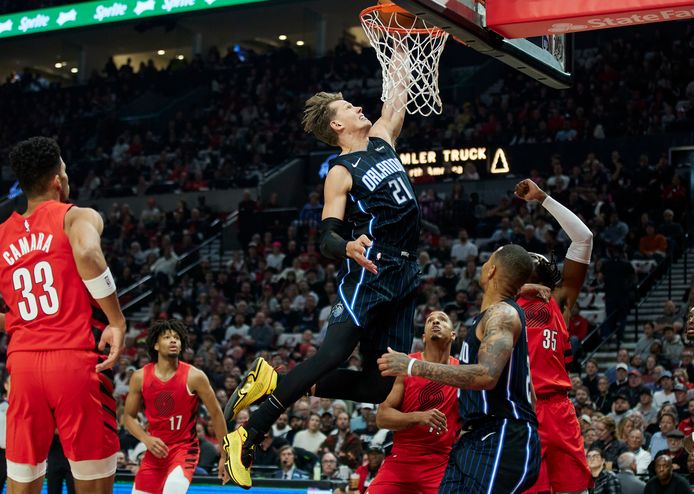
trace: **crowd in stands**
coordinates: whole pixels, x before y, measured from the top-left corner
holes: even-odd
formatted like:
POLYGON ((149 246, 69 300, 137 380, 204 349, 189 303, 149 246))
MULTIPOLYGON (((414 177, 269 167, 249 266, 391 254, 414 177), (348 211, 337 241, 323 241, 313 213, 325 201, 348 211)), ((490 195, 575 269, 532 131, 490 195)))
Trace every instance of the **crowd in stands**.
MULTIPOLYGON (((302 57, 288 45, 259 54, 231 47, 221 51, 214 47, 190 60, 173 59, 167 68, 158 72, 152 61, 133 67, 130 61, 117 68, 111 58, 100 73, 95 72, 86 85, 63 89, 29 73, 19 75, 0 88, 0 110, 18 117, 0 124, 0 149, 4 151, 21 136, 39 133, 58 136, 84 199, 106 195, 116 196, 254 185, 267 169, 316 148, 315 140, 301 131, 299 116, 305 99, 317 90, 343 91, 346 97, 365 107, 365 114, 375 117, 380 106, 380 68, 371 49, 360 49, 345 38, 326 58, 302 57), (195 88, 207 90, 207 94, 174 114, 129 124, 119 121, 119 112, 130 103, 145 105, 152 94, 164 94, 162 104, 195 88)), ((501 79, 488 90, 470 99, 449 95, 442 115, 428 119, 409 117, 398 143, 401 150, 484 143, 519 144, 602 139, 607 137, 654 135, 687 130, 694 120, 694 75, 689 53, 694 41, 692 25, 671 24, 651 28, 648 33, 625 31, 605 34, 599 50, 595 47, 581 48, 576 57, 575 87, 564 91, 552 90, 513 70, 503 70, 501 79), (649 78, 637 77, 638 73, 649 73, 649 78)), ((466 58, 465 49, 452 42, 442 62, 442 87, 455 85, 454 69, 466 58)), ((12 179, 6 172, 3 181, 12 179)))
MULTIPOLYGON (((106 214, 104 245, 120 288, 152 273, 157 287, 148 319, 174 317, 184 319, 191 329, 191 344, 183 358, 206 371, 223 406, 248 364, 259 353, 284 373, 314 353, 322 340, 331 306, 336 298, 336 265, 321 257, 316 246, 321 199, 320 189, 311 192, 291 222, 258 221, 262 211, 271 210, 275 197, 262 204, 246 192, 240 208, 238 236, 242 245, 225 264, 204 259, 184 276, 176 277, 177 259, 209 234, 212 221, 220 215, 205 206, 203 195, 195 208, 181 202, 174 211, 163 212, 153 196, 138 217, 125 205, 114 205, 106 214)), ((685 244, 680 222, 685 212, 665 194, 650 194, 652 202, 634 203, 628 191, 666 189, 675 171, 661 158, 655 167, 645 155, 639 168, 627 172, 616 152, 604 164, 591 155, 578 168, 586 170, 586 180, 563 169, 560 156, 554 157, 552 177, 534 176, 540 185, 578 213, 594 232, 594 260, 580 308, 575 309, 570 330, 578 344, 596 323, 585 316, 594 306, 614 285, 631 286, 637 277, 631 262, 648 258, 642 239, 663 235, 665 255, 675 255, 685 244)), ((443 309, 450 315, 461 342, 480 306, 479 272, 482 261, 498 246, 511 241, 562 260, 568 240, 542 209, 508 195, 489 205, 467 195, 460 182, 446 195, 423 189, 419 198, 424 218, 440 226, 440 232, 423 232, 419 260, 424 279, 414 320, 420 334, 427 314, 443 309)), ((644 334, 632 356, 622 348, 616 368, 606 369, 604 379, 593 360, 577 371, 573 393, 589 446, 603 435, 600 415, 621 419, 642 414, 644 431, 659 421, 669 396, 680 396, 673 403, 677 423, 688 420, 688 406, 678 388, 689 385, 689 372, 694 372, 691 350, 682 337, 686 304, 679 299, 664 306, 662 317, 644 326, 644 334)), ((375 426, 373 405, 305 398, 283 416, 258 451, 256 474, 295 478, 344 476, 357 470, 367 483, 392 438, 375 426)), ((128 347, 116 371, 116 394, 122 404, 131 371, 150 362, 144 343, 149 321, 131 323, 126 341, 128 347)), ((203 440, 201 467, 207 473, 214 466, 218 443, 202 414, 197 432, 203 440)), ((143 448, 123 430, 123 469, 135 470, 143 448)), ((356 369, 362 364, 357 352, 344 364, 356 369)), ((654 442, 667 443, 667 428, 654 442)), ((653 444, 650 435, 643 433, 646 450, 653 444)), ((608 446, 606 461, 618 464, 608 446)), ((248 416, 244 411, 236 423, 242 423, 248 416)))
MULTIPOLYGON (((262 174, 288 157, 315 149, 315 141, 300 130, 298 117, 306 95, 319 90, 342 90, 375 113, 379 94, 378 67, 371 51, 358 52, 344 43, 325 59, 302 59, 287 46, 261 55, 215 50, 159 72, 151 65, 117 67, 111 62, 85 86, 61 89, 26 75, 1 87, 0 110, 19 117, 0 123, 0 148, 5 150, 19 138, 34 134, 56 135, 75 174, 79 198, 87 201, 105 195, 148 195, 164 191, 190 191, 256 184, 262 174), (175 79, 210 89, 205 102, 160 123, 125 124, 117 119, 117 110, 175 79)), ((214 221, 222 212, 210 210, 202 199, 194 208, 183 201, 172 211, 162 211, 153 194, 143 212, 135 215, 127 204, 115 204, 105 212, 104 250, 121 289, 151 274, 156 287, 148 321, 130 324, 126 349, 115 371, 119 418, 131 373, 150 361, 144 344, 149 321, 170 317, 182 318, 191 329, 190 345, 182 358, 207 372, 222 408, 254 356, 261 355, 283 372, 315 353, 323 338, 330 309, 336 298, 337 266, 321 257, 316 244, 322 194, 319 187, 290 224, 255 221, 259 212, 273 208, 247 195, 239 208, 239 248, 226 265, 201 258, 195 268, 177 277, 178 259, 210 235, 214 221)), ((401 149, 476 141, 518 144, 657 134, 690 125, 694 108, 694 78, 688 54, 694 39, 690 24, 681 37, 662 29, 647 39, 635 34, 609 40, 599 53, 587 51, 576 68, 577 84, 573 89, 558 93, 508 72, 497 89, 464 103, 448 105, 441 117, 425 120, 409 119, 400 142, 401 149), (634 75, 649 72, 649 81, 634 75)), ((621 338, 636 281, 685 249, 684 223, 689 209, 687 186, 663 154, 625 163, 617 150, 609 156, 557 156, 530 174, 538 185, 581 216, 594 233, 593 261, 584 291, 569 325, 577 354, 590 330, 608 315, 602 334, 621 338), (586 317, 595 308, 602 316, 586 317)), ((637 475, 655 475, 658 454, 672 457, 677 473, 694 476, 694 463, 684 454, 678 432, 693 432, 694 353, 683 333, 694 290, 666 305, 660 318, 645 324, 635 351, 618 350, 616 367, 601 370, 593 359, 575 370, 571 394, 582 424, 590 466, 602 487, 615 484, 610 470, 627 471, 635 462, 637 475)), ((444 309, 450 316, 461 342, 480 306, 479 266, 495 248, 510 241, 562 261, 569 240, 542 208, 514 198, 510 191, 489 205, 465 190, 465 182, 456 182, 447 194, 424 189, 420 197, 423 217, 441 228, 422 233, 419 260, 424 279, 414 320, 419 332, 429 312, 444 309)), ((359 474, 362 488, 369 484, 393 438, 375 425, 374 405, 303 397, 282 416, 256 452, 255 474, 291 478, 345 478, 351 471, 359 474)), ((201 446, 200 473, 212 473, 220 447, 202 409, 198 429, 201 446)), ((145 448, 121 428, 120 471, 134 471, 145 448)), ((361 358, 356 352, 345 365, 359 369, 361 358)), ((248 412, 240 413, 237 425, 248 419, 248 412)))
MULTIPOLYGON (((600 369, 598 362, 592 359, 587 360, 581 374, 572 374, 572 396, 582 428, 589 465, 595 476, 600 478, 602 490, 596 492, 612 493, 615 484, 624 486, 622 472, 631 471, 645 480, 657 475, 661 456, 670 457, 660 463, 671 462, 673 471, 685 478, 687 483, 694 483, 694 455, 688 455, 682 441, 694 431, 694 342, 688 340, 681 329, 687 324, 694 329, 694 304, 689 300, 679 306, 672 301, 665 303, 662 316, 644 324, 643 334, 632 353, 622 347, 616 354, 617 364, 607 369, 600 369)), ((646 492, 667 492, 663 488, 646 492)), ((644 492, 642 483, 639 490, 629 492, 644 492)))

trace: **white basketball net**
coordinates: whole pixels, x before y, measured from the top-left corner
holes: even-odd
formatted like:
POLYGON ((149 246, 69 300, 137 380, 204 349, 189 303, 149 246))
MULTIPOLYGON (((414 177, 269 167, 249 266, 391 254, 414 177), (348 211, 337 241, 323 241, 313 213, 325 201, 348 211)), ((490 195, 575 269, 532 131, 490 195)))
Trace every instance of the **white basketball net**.
POLYGON ((449 33, 420 19, 416 22, 416 28, 401 25, 397 15, 380 15, 382 5, 365 9, 361 14, 361 25, 375 50, 382 69, 382 101, 391 103, 396 111, 406 110, 409 114, 420 114, 425 116, 442 113, 442 102, 440 98, 438 83, 440 57, 449 33), (401 97, 406 90, 407 98, 401 97))

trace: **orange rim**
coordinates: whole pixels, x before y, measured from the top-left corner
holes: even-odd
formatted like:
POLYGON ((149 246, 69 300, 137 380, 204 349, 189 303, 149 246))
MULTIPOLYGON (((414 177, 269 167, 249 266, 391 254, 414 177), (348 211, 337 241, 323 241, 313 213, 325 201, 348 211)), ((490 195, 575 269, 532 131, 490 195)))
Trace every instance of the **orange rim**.
POLYGON ((381 31, 406 35, 409 34, 414 34, 436 36, 443 36, 447 32, 437 27, 425 28, 404 28, 387 26, 375 22, 367 17, 370 13, 381 12, 391 14, 404 14, 415 17, 414 15, 395 4, 379 4, 367 8, 361 11, 360 16, 362 23, 368 25, 371 29, 381 31))

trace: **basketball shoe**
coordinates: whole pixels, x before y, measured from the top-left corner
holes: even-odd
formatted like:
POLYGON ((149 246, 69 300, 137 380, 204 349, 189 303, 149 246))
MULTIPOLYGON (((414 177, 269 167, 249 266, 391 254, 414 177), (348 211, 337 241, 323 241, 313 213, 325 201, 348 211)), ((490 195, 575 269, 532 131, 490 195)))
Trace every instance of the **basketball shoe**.
POLYGON ((234 431, 227 434, 223 440, 223 447, 226 453, 225 469, 234 483, 245 489, 250 489, 252 485, 250 471, 253 459, 255 446, 245 446, 248 435, 246 429, 241 426, 234 431))
POLYGON ((239 411, 263 400, 269 396, 275 389, 277 385, 277 372, 261 357, 257 357, 246 372, 242 377, 239 385, 229 399, 225 407, 224 414, 227 423, 236 418, 239 411))

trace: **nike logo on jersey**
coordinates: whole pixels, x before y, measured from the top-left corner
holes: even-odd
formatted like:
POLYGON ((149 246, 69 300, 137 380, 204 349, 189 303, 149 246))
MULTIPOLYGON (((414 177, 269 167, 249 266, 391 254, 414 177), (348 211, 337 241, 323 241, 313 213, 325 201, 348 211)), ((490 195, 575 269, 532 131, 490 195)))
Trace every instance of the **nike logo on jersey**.
POLYGON ((25 225, 26 232, 30 232, 30 226, 28 220, 25 220, 24 223, 24 227, 25 225))
POLYGON ((361 157, 355 162, 357 163, 353 163, 352 166, 352 167, 356 168, 358 165, 361 159, 361 157))
POLYGON ((385 148, 385 146, 381 146, 374 149, 378 152, 382 152, 385 148))
POLYGON ((496 433, 494 432, 492 432, 488 434, 481 438, 481 441, 483 441, 494 434, 496 433))

